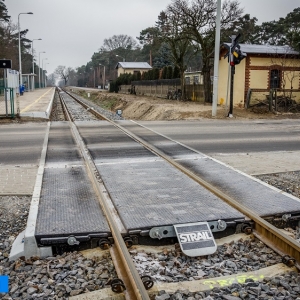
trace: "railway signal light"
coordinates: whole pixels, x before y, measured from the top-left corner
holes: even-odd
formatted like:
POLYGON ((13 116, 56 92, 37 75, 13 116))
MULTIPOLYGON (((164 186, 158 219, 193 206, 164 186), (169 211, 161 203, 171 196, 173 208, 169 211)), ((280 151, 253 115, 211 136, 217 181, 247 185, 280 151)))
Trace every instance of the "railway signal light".
POLYGON ((232 55, 234 65, 236 65, 240 63, 247 55, 247 54, 241 51, 239 47, 237 47, 237 48, 233 50, 232 55))
POLYGON ((237 65, 247 56, 246 53, 242 52, 239 44, 238 41, 241 35, 241 34, 236 35, 238 36, 232 36, 232 42, 230 46, 227 44, 223 44, 223 47, 227 48, 227 52, 224 56, 224 58, 228 57, 228 61, 230 66, 231 71, 230 90, 230 105, 228 115, 230 117, 232 117, 233 105, 233 89, 234 83, 235 65, 237 65))
POLYGON ((247 55, 247 54, 241 51, 239 43, 238 44, 237 38, 241 35, 238 35, 232 42, 231 46, 224 44, 223 45, 228 51, 224 56, 224 58, 228 57, 229 62, 231 66, 234 66, 240 63, 247 55))

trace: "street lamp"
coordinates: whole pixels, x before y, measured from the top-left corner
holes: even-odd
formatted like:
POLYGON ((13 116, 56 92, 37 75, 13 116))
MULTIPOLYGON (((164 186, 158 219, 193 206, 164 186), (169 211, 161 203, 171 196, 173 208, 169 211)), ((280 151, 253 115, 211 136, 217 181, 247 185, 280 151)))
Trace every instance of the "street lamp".
POLYGON ((115 55, 118 57, 122 58, 123 60, 123 62, 125 62, 125 58, 119 55, 115 55))
MULTIPOLYGON (((32 70, 33 70, 32 72, 35 76, 34 61, 34 54, 33 41, 36 40, 43 40, 40 38, 38 39, 32 39, 32 70)), ((32 90, 34 90, 35 80, 34 76, 33 75, 32 84, 32 90)))
POLYGON ((47 66, 49 63, 48 61, 45 65, 45 74, 44 72, 45 76, 44 75, 45 79, 44 77, 45 88, 47 86, 46 82, 47 84, 46 75, 46 70, 47 66))
POLYGON ((20 81, 20 85, 22 85, 22 71, 21 54, 21 49, 20 32, 20 15, 23 14, 33 14, 32 12, 28 12, 26 13, 19 13, 18 16, 18 29, 19 45, 19 71, 20 81))
POLYGON ((99 64, 99 65, 104 67, 103 78, 103 90, 105 90, 105 66, 101 64, 99 64))
MULTIPOLYGON (((45 58, 43 59, 42 60, 42 83, 44 83, 44 76, 45 78, 44 74, 43 63, 43 61, 48 59, 49 58, 45 58)), ((43 87, 43 86, 42 85, 42 87, 43 87)))
POLYGON ((46 53, 44 50, 43 52, 39 52, 39 89, 41 87, 40 80, 40 68, 41 70, 40 65, 40 54, 42 53, 46 53))

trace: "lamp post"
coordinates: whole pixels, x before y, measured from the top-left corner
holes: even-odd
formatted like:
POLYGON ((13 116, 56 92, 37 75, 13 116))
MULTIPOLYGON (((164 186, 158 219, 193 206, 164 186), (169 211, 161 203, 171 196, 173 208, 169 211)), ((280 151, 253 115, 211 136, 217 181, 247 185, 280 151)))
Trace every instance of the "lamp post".
POLYGON ((20 84, 21 86, 22 84, 22 70, 21 53, 21 49, 20 32, 20 15, 23 14, 33 14, 32 12, 28 12, 26 13, 19 13, 18 16, 18 30, 19 46, 19 72, 20 80, 19 78, 20 84))
POLYGON ((40 54, 43 53, 47 53, 44 51, 40 52, 39 53, 39 88, 41 88, 40 79, 40 54))
MULTIPOLYGON (((49 58, 45 58, 43 59, 42 60, 42 86, 44 83, 44 76, 45 78, 44 73, 43 64, 44 60, 47 60, 49 58)), ((43 85, 42 87, 44 87, 43 85)))
POLYGON ((49 63, 48 61, 45 65, 45 77, 44 75, 45 79, 44 77, 45 88, 47 85, 46 74, 46 70, 47 66, 49 63))
POLYGON ((119 55, 115 55, 118 57, 122 58, 123 60, 123 62, 125 62, 125 58, 119 55))
MULTIPOLYGON (((33 41, 36 40, 43 40, 40 38, 38 39, 32 39, 32 68, 33 72, 32 70, 33 75, 34 75, 35 75, 34 62, 34 54, 33 41)), ((34 90, 35 86, 35 80, 34 76, 33 76, 32 83, 32 90, 34 90)))
POLYGON ((105 90, 105 66, 101 64, 99 64, 99 65, 104 67, 103 78, 103 90, 105 90))

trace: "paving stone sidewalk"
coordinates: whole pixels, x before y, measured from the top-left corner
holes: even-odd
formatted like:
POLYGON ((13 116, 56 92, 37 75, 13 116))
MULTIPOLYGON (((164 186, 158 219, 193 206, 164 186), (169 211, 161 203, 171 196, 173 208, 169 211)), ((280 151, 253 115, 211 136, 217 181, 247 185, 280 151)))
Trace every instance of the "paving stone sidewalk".
POLYGON ((36 176, 37 174, 38 166, 22 166, 18 167, 12 166, 0 166, 0 196, 9 195, 32 195, 35 183, 36 176))

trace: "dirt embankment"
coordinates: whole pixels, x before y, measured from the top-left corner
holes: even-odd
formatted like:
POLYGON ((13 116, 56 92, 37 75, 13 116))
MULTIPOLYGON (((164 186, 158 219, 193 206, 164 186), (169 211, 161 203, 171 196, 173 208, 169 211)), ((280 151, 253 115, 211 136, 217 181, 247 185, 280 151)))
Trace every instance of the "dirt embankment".
MULTIPOLYGON (((125 119, 140 120, 195 120, 203 118, 212 118, 212 108, 211 104, 205 104, 196 102, 188 101, 169 100, 165 99, 133 95, 110 93, 94 90, 72 89, 72 91, 92 101, 96 104, 103 108, 114 112, 120 108, 122 111, 122 115, 125 119), (87 96, 89 92, 90 97, 87 96)), ((294 118, 300 118, 300 113, 272 113, 268 112, 264 109, 254 111, 250 109, 235 107, 233 110, 233 119, 271 119, 294 118)), ((217 111, 217 119, 227 119, 228 111, 225 106, 218 106, 217 111)))

